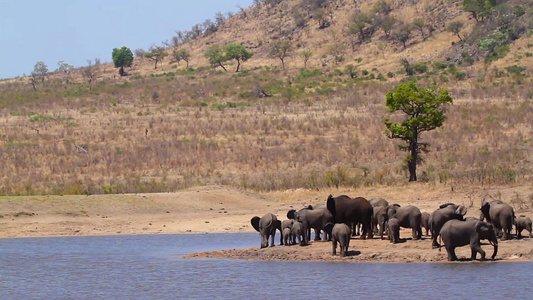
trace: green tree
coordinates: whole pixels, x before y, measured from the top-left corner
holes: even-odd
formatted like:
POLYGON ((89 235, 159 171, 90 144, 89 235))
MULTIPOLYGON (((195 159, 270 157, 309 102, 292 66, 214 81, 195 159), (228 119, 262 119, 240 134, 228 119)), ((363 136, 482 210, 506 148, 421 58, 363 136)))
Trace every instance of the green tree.
POLYGON ((403 142, 399 146, 400 150, 409 151, 406 160, 410 176, 408 181, 417 181, 416 169, 417 165, 422 162, 420 152, 428 152, 427 148, 430 144, 421 142, 421 133, 425 131, 430 131, 442 126, 445 119, 443 105, 447 104, 451 104, 453 100, 447 89, 440 89, 437 91, 418 86, 413 82, 409 83, 399 85, 395 91, 389 92, 386 96, 386 104, 390 112, 402 111, 406 116, 401 124, 394 123, 388 118, 384 118, 383 121, 387 129, 385 131, 386 136, 392 139, 399 139, 403 142))
POLYGON ((221 48, 217 45, 214 45, 208 49, 204 54, 204 55, 209 61, 212 66, 219 66, 227 72, 227 70, 224 65, 225 60, 226 62, 225 56, 221 48))
POLYGON ((43 61, 39 61, 34 65, 34 69, 33 73, 34 73, 42 77, 42 80, 44 80, 44 78, 48 73, 49 71, 47 66, 43 61))
POLYGON ((154 47, 156 46, 152 46, 149 50, 149 51, 144 54, 145 57, 154 61, 155 63, 154 69, 157 69, 157 66, 158 62, 162 62, 163 60, 167 55, 166 51, 165 53, 165 48, 160 46, 154 47))
POLYGON ((191 55, 189 51, 187 49, 183 48, 176 50, 173 51, 172 57, 173 56, 175 61, 179 63, 182 60, 186 62, 186 68, 188 68, 191 55))
POLYGON ((123 46, 122 48, 118 49, 119 48, 114 48, 112 52, 112 57, 114 64, 115 68, 120 68, 119 71, 120 76, 125 76, 126 74, 124 70, 124 67, 131 67, 131 65, 133 61, 133 54, 131 50, 127 47, 123 46))
POLYGON ((493 7, 498 4, 498 0, 463 0, 463 9, 466 11, 471 13, 473 18, 478 22, 479 22, 479 18, 481 17, 481 21, 483 21, 485 16, 487 16, 492 8, 493 7))
POLYGON ((292 45, 290 41, 288 40, 278 40, 272 44, 270 51, 270 56, 273 57, 279 58, 282 64, 282 68, 284 71, 285 67, 285 58, 288 56, 292 49, 292 45))
POLYGON ((228 44, 225 49, 225 60, 229 60, 233 59, 237 61, 236 73, 237 71, 238 73, 240 68, 241 62, 242 62, 246 61, 253 56, 253 52, 246 50, 244 46, 236 44, 228 44))
POLYGON ((304 69, 307 69, 307 64, 313 53, 309 50, 305 50, 301 52, 300 55, 303 59, 304 63, 304 69))
POLYGON ((461 42, 463 41, 461 35, 460 37, 460 32, 462 29, 464 25, 463 22, 459 21, 454 21, 449 24, 446 31, 454 33, 460 40, 461 42))
POLYGON ((394 34, 394 38, 403 45, 404 49, 406 48, 406 44, 409 39, 412 32, 412 26, 408 24, 406 24, 397 29, 394 34))
POLYGON ((352 19, 352 24, 349 25, 349 32, 352 34, 358 33, 361 42, 365 41, 365 33, 364 31, 367 25, 372 23, 372 15, 367 13, 359 13, 355 15, 354 15, 352 19))

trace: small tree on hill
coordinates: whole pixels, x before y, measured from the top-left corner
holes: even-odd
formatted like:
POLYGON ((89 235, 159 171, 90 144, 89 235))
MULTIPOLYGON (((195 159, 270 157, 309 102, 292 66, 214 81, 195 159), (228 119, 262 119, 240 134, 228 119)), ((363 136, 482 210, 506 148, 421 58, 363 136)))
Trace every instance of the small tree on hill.
POLYGON ((156 47, 152 46, 149 50, 149 51, 144 54, 145 57, 154 61, 155 63, 154 69, 157 69, 157 66, 158 62, 162 62, 163 60, 167 55, 167 54, 164 47, 158 46, 156 47))
POLYGON ((217 45, 214 45, 208 49, 204 54, 204 55, 209 61, 212 66, 219 66, 227 72, 227 70, 224 65, 225 60, 226 62, 225 56, 221 48, 217 45))
POLYGON ((133 61, 133 54, 131 50, 127 47, 123 46, 122 48, 118 49, 119 48, 114 48, 112 52, 112 57, 114 64, 115 68, 120 68, 119 71, 120 76, 125 76, 126 74, 124 70, 124 67, 131 67, 131 65, 133 61))
POLYGON ((236 44, 228 44, 225 49, 225 59, 228 60, 235 59, 237 62, 236 72, 239 72, 241 63, 242 62, 246 61, 253 56, 253 52, 246 50, 244 46, 236 44))
POLYGON ((406 160, 410 176, 409 181, 417 181, 416 168, 417 164, 423 162, 419 152, 428 152, 427 148, 429 144, 420 141, 422 132, 433 130, 442 126, 445 119, 443 105, 452 103, 452 99, 447 89, 440 89, 437 91, 420 87, 415 82, 405 84, 400 84, 394 92, 389 92, 386 96, 386 104, 390 112, 402 111, 405 115, 405 118, 401 124, 394 123, 387 118, 382 119, 386 127, 385 133, 389 138, 402 140, 402 144, 398 145, 400 149, 408 152, 406 160))
POLYGON ((309 50, 305 50, 301 52, 300 55, 303 59, 304 63, 304 69, 307 69, 307 64, 309 60, 312 55, 312 52, 309 50))
POLYGON ((182 60, 186 62, 186 68, 188 68, 191 55, 189 51, 187 49, 183 48, 176 50, 173 51, 172 56, 174 57, 174 61, 179 63, 182 60))
POLYGON ((460 37, 460 32, 462 29, 464 25, 463 24, 461 21, 456 21, 450 23, 447 28, 447 31, 450 32, 454 33, 460 40, 461 42, 463 41, 461 35, 460 37))
POLYGON ((38 61, 34 66, 34 70, 32 73, 32 75, 36 75, 41 81, 45 81, 44 80, 49 71, 47 65, 42 61, 38 61))
POLYGON ((278 40, 272 44, 270 51, 270 56, 273 57, 279 58, 282 64, 282 68, 284 71, 285 67, 285 59, 289 54, 291 52, 292 48, 291 42, 288 40, 278 40))

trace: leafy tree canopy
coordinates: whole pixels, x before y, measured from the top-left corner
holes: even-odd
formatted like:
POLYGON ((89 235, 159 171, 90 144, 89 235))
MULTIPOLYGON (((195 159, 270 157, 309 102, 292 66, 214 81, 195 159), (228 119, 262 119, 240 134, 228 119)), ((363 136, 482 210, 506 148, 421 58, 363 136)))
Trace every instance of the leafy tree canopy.
POLYGON ((126 74, 124 70, 124 67, 131 67, 131 65, 133 61, 133 54, 131 50, 127 47, 123 46, 122 48, 118 49, 119 48, 114 48, 112 52, 112 57, 114 64, 115 68, 120 68, 118 73, 122 76, 125 76, 126 74))
POLYGON ((247 60, 253 56, 253 52, 246 50, 244 46, 236 44, 228 44, 225 49, 225 60, 229 60, 233 59, 237 61, 237 65, 236 72, 239 72, 239 70, 241 62, 247 61, 247 60))

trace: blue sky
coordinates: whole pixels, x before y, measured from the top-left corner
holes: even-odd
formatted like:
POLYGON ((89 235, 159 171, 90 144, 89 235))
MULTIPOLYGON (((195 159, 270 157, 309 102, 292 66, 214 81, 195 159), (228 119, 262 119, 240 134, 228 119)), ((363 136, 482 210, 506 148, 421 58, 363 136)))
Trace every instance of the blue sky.
POLYGON ((252 5, 253 0, 143 0, 0 0, 0 78, 10 78, 32 73, 36 61, 44 61, 50 71, 57 69, 58 61, 64 61, 76 67, 85 66, 88 59, 100 58, 102 62, 111 62, 111 49, 126 46, 133 51, 138 48, 148 49, 152 44, 161 45, 164 40, 169 40, 175 34, 175 30, 190 30, 194 24, 202 23, 207 19, 213 20, 217 12, 225 13, 239 11, 239 7, 246 8, 252 5))

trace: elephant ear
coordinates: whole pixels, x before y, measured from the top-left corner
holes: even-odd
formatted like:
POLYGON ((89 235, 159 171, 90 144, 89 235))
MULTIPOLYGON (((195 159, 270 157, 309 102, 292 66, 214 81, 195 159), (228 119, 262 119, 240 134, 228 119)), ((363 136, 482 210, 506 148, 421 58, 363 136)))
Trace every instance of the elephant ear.
POLYGON ((331 235, 332 234, 332 230, 334 226, 334 224, 330 222, 329 222, 324 225, 324 230, 327 234, 331 235))
POLYGON ((259 232, 259 223, 261 218, 257 216, 254 216, 251 220, 251 224, 254 229, 259 232))
POLYGON ((462 216, 465 216, 467 212, 467 208, 463 205, 460 205, 456 208, 455 213, 462 216))
POLYGON ((296 219, 295 212, 296 214, 296 210, 292 209, 288 211, 287 214, 287 218, 290 219, 294 219, 292 220, 296 219))
POLYGON ((326 205, 328 210, 332 215, 335 219, 336 215, 336 205, 335 200, 332 195, 329 195, 327 199, 327 201, 326 205))

